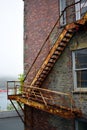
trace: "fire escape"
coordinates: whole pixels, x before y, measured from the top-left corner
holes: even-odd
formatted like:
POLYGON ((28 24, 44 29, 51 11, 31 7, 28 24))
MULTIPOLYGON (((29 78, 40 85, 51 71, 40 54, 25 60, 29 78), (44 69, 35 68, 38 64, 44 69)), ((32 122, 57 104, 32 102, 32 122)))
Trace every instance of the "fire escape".
MULTIPOLYGON (((68 24, 64 26, 62 30, 58 35, 57 39, 54 44, 39 70, 31 83, 31 85, 28 85, 28 83, 24 82, 23 89, 21 93, 20 94, 19 87, 20 85, 14 81, 8 81, 7 84, 7 92, 8 98, 11 102, 15 108, 18 114, 21 118, 23 122, 23 120, 17 109, 14 104, 13 101, 17 101, 17 102, 24 113, 24 110, 21 105, 21 103, 25 104, 44 111, 48 112, 52 114, 55 114, 61 117, 66 118, 70 118, 81 117, 82 115, 81 111, 77 108, 76 107, 73 99, 71 95, 71 94, 61 92, 53 91, 48 89, 44 89, 40 87, 43 82, 50 71, 53 67, 55 63, 59 58, 64 51, 64 50, 72 37, 77 30, 81 29, 86 26, 87 20, 87 15, 86 11, 85 14, 78 20, 68 24), (14 86, 12 87, 11 88, 11 83, 14 83, 14 86)), ((64 12, 68 10, 68 8, 70 8, 81 2, 81 1, 78 2, 73 4, 65 8, 52 29, 50 33, 42 47, 43 49, 44 44, 46 44, 47 41, 54 30, 59 24, 61 17, 63 17, 64 12)), ((26 76, 27 79, 27 76, 30 70, 29 70, 26 76)), ((38 55, 41 53, 41 50, 40 51, 38 55)), ((75 10, 74 14, 74 16, 76 12, 75 10)), ((82 5, 84 6, 86 4, 82 5)), ((36 58, 35 60, 37 60, 36 58)), ((86 3, 87 1, 85 3, 86 3)))

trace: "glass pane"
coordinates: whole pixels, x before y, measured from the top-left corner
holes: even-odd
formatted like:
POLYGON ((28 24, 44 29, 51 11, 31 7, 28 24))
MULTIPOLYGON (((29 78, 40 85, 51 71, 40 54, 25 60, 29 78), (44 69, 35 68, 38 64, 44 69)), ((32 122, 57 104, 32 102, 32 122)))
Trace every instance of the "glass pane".
MULTIPOLYGON (((65 9, 66 5, 66 0, 61 0, 63 1, 60 0, 60 14, 62 14, 62 11, 65 9)), ((66 24, 66 12, 64 12, 64 13, 60 20, 60 24, 62 25, 66 24)))
MULTIPOLYGON (((80 3, 76 4, 75 5, 76 15, 76 20, 79 20, 80 18, 80 3)), ((78 2, 79 2, 79 0, 75 0, 75 3, 78 2)))
POLYGON ((84 50, 77 50, 75 53, 75 57, 76 69, 78 69, 81 68, 79 69, 83 68, 87 68, 87 49, 82 49, 84 50))
POLYGON ((87 9, 87 1, 86 0, 82 0, 81 3, 81 16, 82 16, 86 13, 87 9))
POLYGON ((79 121, 78 124, 78 130, 87 130, 87 123, 85 122, 83 122, 79 121))
POLYGON ((80 88, 80 87, 83 88, 87 88, 87 70, 83 70, 81 71, 77 71, 77 87, 80 88))
POLYGON ((87 10, 87 6, 83 8, 82 7, 81 13, 81 17, 84 16, 84 15, 87 10))

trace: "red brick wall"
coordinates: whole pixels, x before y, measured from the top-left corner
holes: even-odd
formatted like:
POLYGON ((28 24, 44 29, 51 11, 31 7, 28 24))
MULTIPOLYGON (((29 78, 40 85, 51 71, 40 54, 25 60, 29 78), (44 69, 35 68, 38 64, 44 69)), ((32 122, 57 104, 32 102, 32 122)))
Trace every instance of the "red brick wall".
POLYGON ((25 108, 25 118, 26 116, 25 120, 26 118, 25 130, 72 130, 76 129, 74 127, 74 119, 67 119, 61 118, 55 115, 50 114, 40 110, 27 106, 25 106, 26 110, 25 108))
MULTIPOLYGON (((45 40, 55 23, 58 18, 59 13, 58 6, 58 0, 25 0, 24 3, 24 69, 26 74, 28 70, 31 66, 42 46, 45 40)), ((38 58, 31 70, 28 76, 30 78, 27 78, 29 83, 30 82, 31 82, 34 76, 42 63, 44 59, 47 55, 50 49, 50 44, 48 41, 43 48, 41 53, 38 58)))
POLYGON ((55 115, 50 114, 40 110, 34 109, 33 110, 33 116, 34 114, 33 119, 33 129, 31 130, 74 130, 74 120, 72 119, 66 119, 59 117, 55 115))

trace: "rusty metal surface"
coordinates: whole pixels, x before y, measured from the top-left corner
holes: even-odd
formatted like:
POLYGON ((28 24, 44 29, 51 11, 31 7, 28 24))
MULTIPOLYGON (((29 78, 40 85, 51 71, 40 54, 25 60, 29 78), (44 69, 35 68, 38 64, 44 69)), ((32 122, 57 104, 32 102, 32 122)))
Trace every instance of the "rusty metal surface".
POLYGON ((21 102, 29 106, 31 106, 37 109, 39 109, 49 113, 54 114, 67 119, 78 117, 81 117, 82 114, 81 111, 75 109, 69 110, 71 109, 66 109, 62 107, 61 106, 56 108, 57 107, 49 106, 45 106, 44 104, 30 100, 28 100, 28 99, 21 96, 11 95, 7 97, 11 100, 17 100, 15 101, 21 102))
MULTIPOLYGON (((46 89, 45 89, 34 87, 31 86, 28 90, 28 92, 27 96, 25 96, 22 94, 17 94, 17 92, 15 93, 14 94, 12 93, 11 95, 11 92, 9 96, 8 94, 8 98, 12 103, 13 104, 12 100, 13 102, 14 100, 18 102, 19 103, 23 103, 29 106, 31 106, 38 109, 48 112, 52 114, 54 114, 60 116, 64 118, 75 118, 76 116, 79 117, 82 115, 81 111, 75 107, 74 101, 73 100, 70 94, 65 93, 61 92, 54 91, 46 89)), ((9 87, 8 86, 8 91, 9 91, 9 87)), ((15 107, 16 111, 18 110, 15 107)), ((11 89, 13 90, 13 88, 10 88, 11 89)), ((14 88, 15 89, 16 85, 14 88)), ((16 90, 17 91, 17 88, 16 90)))

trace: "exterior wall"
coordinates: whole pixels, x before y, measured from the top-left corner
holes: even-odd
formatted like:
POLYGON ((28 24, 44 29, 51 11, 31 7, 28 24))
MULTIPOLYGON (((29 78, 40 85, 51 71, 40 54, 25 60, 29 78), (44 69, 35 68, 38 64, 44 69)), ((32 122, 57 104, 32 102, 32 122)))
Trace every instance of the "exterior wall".
MULTIPOLYGON (((86 30, 87 27, 86 26, 84 27, 79 31, 77 32, 70 42, 70 50, 73 50, 71 51, 79 49, 87 48, 87 28, 86 30), (78 45, 77 43, 78 41, 78 45)), ((76 105, 78 109, 79 107, 82 111, 83 115, 83 117, 87 119, 87 91, 82 92, 82 90, 81 90, 77 92, 74 90, 73 93, 73 97, 76 105)), ((74 89, 74 85, 73 88, 74 89)))
POLYGON ((74 120, 68 120, 61 118, 57 117, 59 116, 49 114, 49 113, 44 112, 40 110, 34 109, 36 108, 31 108, 27 106, 25 106, 26 110, 25 108, 26 112, 25 110, 26 122, 27 124, 25 126, 25 130, 74 130, 74 120))
POLYGON ((32 70, 31 68, 29 75, 28 73, 27 79, 29 83, 31 82, 40 66, 49 52, 51 44, 49 43, 51 42, 46 42, 46 43, 33 66, 32 65, 33 62, 37 56, 37 55, 41 48, 44 42, 48 35, 55 23, 58 18, 59 13, 58 6, 58 0, 43 0, 45 1, 39 0, 25 0, 24 3, 24 67, 25 75, 31 66, 32 66, 32 70))
MULTIPOLYGON (((24 1, 25 5, 25 9, 24 23, 24 58, 25 74, 27 73, 28 69, 32 66, 32 70, 31 68, 30 72, 27 77, 27 81, 30 83, 34 77, 34 76, 42 63, 49 52, 50 48, 53 43, 51 42, 52 43, 47 42, 42 51, 39 57, 33 66, 32 65, 33 61, 34 61, 44 41, 55 23, 55 22, 58 17, 59 12, 58 5, 58 0, 43 0, 45 1, 39 0, 26 0, 24 1)), ((65 92, 72 92, 74 89, 73 81, 72 64, 72 51, 70 50, 71 46, 72 40, 71 40, 69 45, 66 48, 60 58, 56 63, 53 68, 50 72, 46 79, 42 85, 43 88, 47 88, 53 90, 55 90, 65 92)), ((74 130, 74 120, 67 120, 59 117, 55 115, 52 115, 50 114, 25 105, 25 130, 74 130)), ((72 19, 71 17, 67 19, 68 23, 73 22, 75 17, 73 15, 72 19)), ((73 96, 77 102, 77 106, 79 105, 78 100, 78 96, 77 94, 73 95, 73 96)), ((84 103, 85 113, 87 109, 86 107, 86 103, 84 101, 83 105, 84 103)), ((70 4, 70 0, 67 0, 67 5, 70 4)), ((72 13, 72 9, 74 11, 74 7, 73 9, 69 8, 72 13)), ((51 36, 51 41, 54 40, 51 36)), ((68 10, 67 13, 68 15, 68 10)), ((56 31, 55 29, 55 31, 54 34, 56 31)))
POLYGON ((71 22, 76 21, 75 14, 75 6, 74 5, 72 6, 69 5, 72 5, 75 1, 76 0, 69 1, 71 0, 66 0, 67 7, 68 6, 69 6, 66 11, 66 23, 68 24, 69 23, 73 23, 71 22))

